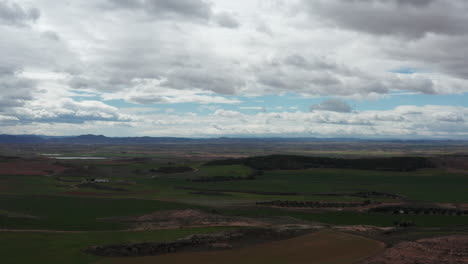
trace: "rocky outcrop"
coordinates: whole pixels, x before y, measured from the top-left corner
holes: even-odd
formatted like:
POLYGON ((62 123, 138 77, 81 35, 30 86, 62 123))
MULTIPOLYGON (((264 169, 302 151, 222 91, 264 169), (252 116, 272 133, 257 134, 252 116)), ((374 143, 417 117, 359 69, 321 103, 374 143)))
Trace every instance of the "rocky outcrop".
POLYGON ((413 264, 417 263, 424 264, 457 264, 468 263, 468 236, 448 236, 436 238, 423 239, 412 242, 404 242, 400 243, 378 255, 363 262, 362 264, 413 264))
POLYGON ((245 246, 264 242, 291 238, 311 231, 310 229, 301 227, 291 228, 292 227, 272 229, 266 228, 250 228, 233 231, 214 234, 204 234, 194 235, 171 242, 146 243, 115 245, 94 246, 84 250, 87 253, 99 256, 114 257, 125 257, 148 256, 152 256, 178 252, 210 250, 215 250, 245 246))

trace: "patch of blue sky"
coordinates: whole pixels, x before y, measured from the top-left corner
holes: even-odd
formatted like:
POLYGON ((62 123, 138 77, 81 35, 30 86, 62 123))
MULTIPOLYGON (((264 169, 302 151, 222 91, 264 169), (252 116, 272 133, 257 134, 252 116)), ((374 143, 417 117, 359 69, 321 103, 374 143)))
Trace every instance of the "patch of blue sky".
POLYGON ((173 112, 178 113, 193 112, 189 109, 191 109, 197 104, 188 103, 166 104, 136 104, 128 102, 122 99, 117 99, 119 100, 108 100, 104 102, 109 105, 120 109, 129 108, 143 108, 154 109, 155 112, 173 112))
MULTIPOLYGON (((144 108, 154 108, 155 111, 162 112, 170 112, 178 114, 193 112, 202 115, 210 115, 218 109, 237 111, 246 114, 255 114, 261 112, 296 112, 294 111, 308 112, 311 105, 319 103, 333 97, 317 97, 309 98, 294 94, 286 94, 284 95, 271 95, 251 97, 243 96, 230 96, 225 98, 240 100, 239 104, 220 104, 180 103, 143 105, 130 103, 123 100, 113 100, 105 101, 105 103, 118 108, 129 108, 133 107, 144 108)), ((468 107, 468 93, 463 94, 437 95, 419 94, 406 91, 389 94, 382 98, 374 100, 352 100, 342 99, 346 102, 356 111, 370 111, 374 110, 379 111, 390 110, 402 105, 412 105, 417 106, 432 105, 459 106, 468 107)), ((88 100, 98 100, 98 97, 94 98, 87 95, 81 99, 88 100)))
POLYGON ((354 109, 359 111, 380 110, 390 110, 402 105, 410 105, 419 106, 432 105, 455 106, 459 106, 468 107, 468 93, 460 94, 438 95, 421 94, 401 91, 403 92, 395 93, 391 94, 386 97, 377 100, 355 101, 350 101, 348 102, 354 109))
POLYGON ((164 104, 166 103, 142 105, 130 103, 124 100, 109 100, 104 102, 107 104, 119 108, 132 108, 136 107, 141 108, 153 108, 158 111, 165 112, 170 111, 176 113, 185 113, 192 112, 204 115, 210 114, 219 109, 234 111, 238 111, 247 114, 252 114, 260 112, 272 112, 295 111, 308 111, 311 104, 320 102, 321 98, 303 98, 296 95, 289 94, 287 95, 272 95, 252 97, 240 96, 225 96, 229 99, 236 99, 241 102, 237 104, 220 104, 216 103, 212 104, 188 103, 178 103, 164 104))
POLYGON ((402 68, 398 68, 390 70, 390 72, 402 74, 412 74, 424 72, 423 70, 415 68, 409 67, 400 67, 402 68))
POLYGON ((73 96, 69 97, 72 98, 72 99, 79 102, 84 101, 102 101, 101 97, 99 96, 91 95, 87 95, 85 96, 73 96))
POLYGON ((82 101, 91 100, 100 101, 101 99, 101 97, 96 93, 89 92, 87 91, 75 90, 71 90, 72 93, 77 95, 73 96, 70 97, 76 101, 82 101))
POLYGON ((289 93, 290 94, 276 95, 269 95, 253 97, 239 97, 239 100, 243 102, 237 105, 237 110, 244 113, 267 112, 281 112, 290 111, 288 112, 303 111, 301 112, 309 111, 310 105, 321 102, 325 98, 320 98, 316 97, 312 98, 303 97, 295 94, 289 93))

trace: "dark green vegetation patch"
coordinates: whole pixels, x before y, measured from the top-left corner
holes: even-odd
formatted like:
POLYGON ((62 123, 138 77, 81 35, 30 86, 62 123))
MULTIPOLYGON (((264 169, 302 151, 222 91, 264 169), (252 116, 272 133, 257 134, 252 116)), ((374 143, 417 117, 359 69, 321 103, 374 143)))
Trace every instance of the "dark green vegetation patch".
POLYGON ((349 169, 372 170, 397 171, 411 171, 424 168, 435 167, 429 159, 422 157, 401 157, 379 158, 365 158, 349 159, 322 157, 313 157, 286 155, 271 155, 267 156, 253 157, 237 159, 231 159, 211 161, 205 164, 206 166, 217 165, 227 165, 242 164, 258 170, 296 170, 314 168, 332 168, 349 169))
POLYGON ((119 230, 128 228, 129 226, 123 223, 103 220, 104 218, 126 216, 132 216, 145 214, 158 211, 177 209, 196 208, 196 206, 191 206, 184 204, 151 200, 125 199, 92 198, 86 197, 65 197, 43 196, 28 196, 0 196, 0 208, 4 210, 22 213, 28 215, 34 216, 36 218, 17 218, 2 216, 0 214, 0 229, 14 229, 69 230, 119 230))

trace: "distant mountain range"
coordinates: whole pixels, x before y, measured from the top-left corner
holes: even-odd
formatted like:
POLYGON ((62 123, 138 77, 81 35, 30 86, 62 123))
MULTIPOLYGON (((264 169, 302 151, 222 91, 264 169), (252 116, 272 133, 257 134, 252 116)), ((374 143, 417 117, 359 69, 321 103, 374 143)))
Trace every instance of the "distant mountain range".
POLYGON ((0 136, 0 144, 159 144, 190 143, 194 144, 198 143, 213 144, 229 143, 242 144, 253 143, 304 142, 365 142, 398 143, 429 144, 468 144, 468 141, 458 140, 434 140, 428 139, 420 140, 376 139, 342 138, 282 138, 278 137, 272 138, 268 137, 248 138, 232 138, 228 137, 212 138, 189 138, 167 137, 108 137, 101 135, 60 136, 25 135, 8 135, 4 134, 0 136))

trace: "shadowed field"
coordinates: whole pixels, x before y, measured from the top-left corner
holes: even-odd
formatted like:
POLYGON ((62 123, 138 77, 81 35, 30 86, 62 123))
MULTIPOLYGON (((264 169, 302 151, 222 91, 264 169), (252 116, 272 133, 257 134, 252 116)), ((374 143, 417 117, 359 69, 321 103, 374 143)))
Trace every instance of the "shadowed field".
POLYGON ((189 235, 201 233, 212 233, 227 230, 229 228, 217 227, 211 228, 194 228, 163 230, 147 231, 142 232, 128 231, 96 232, 83 231, 77 232, 44 231, 40 232, 29 231, 13 232, 0 231, 0 251, 1 259, 0 263, 5 264, 40 264, 44 263, 51 264, 85 264, 94 263, 102 258, 88 254, 83 252, 84 249, 93 245, 115 243, 158 242, 175 240, 189 235))
POLYGON ((350 264, 375 254, 383 249, 383 243, 362 237, 348 234, 331 231, 324 231, 307 235, 286 240, 262 244, 246 248, 240 249, 223 251, 203 252, 170 254, 161 256, 130 258, 116 258, 98 262, 101 264, 136 264, 159 263, 172 264, 170 263, 213 264, 221 263, 230 264, 238 263, 253 264, 267 263, 272 264, 299 264, 303 263, 312 264, 316 263, 325 264, 350 264))

